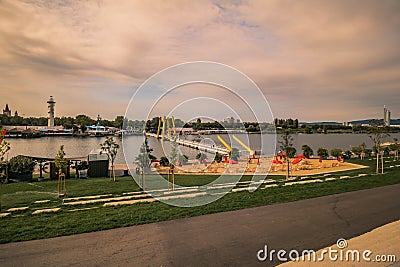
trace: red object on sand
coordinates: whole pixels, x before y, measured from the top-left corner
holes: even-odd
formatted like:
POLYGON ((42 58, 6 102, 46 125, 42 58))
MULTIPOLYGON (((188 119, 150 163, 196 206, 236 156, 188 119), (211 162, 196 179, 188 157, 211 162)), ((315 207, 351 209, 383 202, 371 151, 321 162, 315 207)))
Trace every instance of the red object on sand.
POLYGON ((0 140, 0 144, 1 144, 7 132, 4 128, 3 130, 1 130, 0 140))
POLYGON ((319 160, 320 163, 322 163, 322 157, 320 157, 319 160))
POLYGON ((286 154, 282 152, 278 152, 280 153, 276 154, 280 157, 286 157, 286 154))
POLYGON ((296 164, 303 160, 303 158, 301 157, 296 157, 292 162, 292 164, 296 164))
POLYGON ((272 163, 277 164, 283 164, 283 162, 277 159, 274 159, 272 162, 272 163))

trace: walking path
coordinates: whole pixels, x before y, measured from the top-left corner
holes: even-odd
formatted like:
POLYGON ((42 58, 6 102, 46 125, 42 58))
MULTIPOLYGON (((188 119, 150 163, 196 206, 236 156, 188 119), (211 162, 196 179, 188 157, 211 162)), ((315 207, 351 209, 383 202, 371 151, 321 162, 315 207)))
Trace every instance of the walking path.
MULTIPOLYGON (((350 239, 386 224, 400 219, 400 203, 398 199, 400 192, 400 184, 292 202, 176 220, 104 231, 47 239, 0 245, 0 266, 58 266, 62 265, 75 266, 202 266, 272 266, 281 263, 275 257, 272 262, 268 261, 260 262, 257 258, 257 252, 267 245, 269 249, 299 250, 312 249, 316 250, 334 244, 340 238, 350 239)), ((387 245, 400 235, 389 233, 376 244, 386 253, 391 253, 391 247, 387 245)), ((397 250, 400 242, 394 242, 397 250)))

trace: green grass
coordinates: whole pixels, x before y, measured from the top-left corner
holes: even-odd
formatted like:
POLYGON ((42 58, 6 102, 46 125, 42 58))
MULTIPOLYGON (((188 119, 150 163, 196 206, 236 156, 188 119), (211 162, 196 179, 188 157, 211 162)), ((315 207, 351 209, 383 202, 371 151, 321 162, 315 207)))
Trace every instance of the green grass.
MULTIPOLYGON (((0 218, 0 243, 37 239, 95 231, 175 219, 260 206, 304 199, 395 184, 400 183, 400 168, 387 168, 385 175, 373 175, 375 161, 365 161, 351 160, 355 163, 367 164, 371 168, 331 174, 331 177, 347 175, 354 176, 360 173, 369 173, 365 177, 283 187, 283 186, 261 190, 250 193, 246 191, 228 194, 216 201, 204 206, 189 208, 174 207, 160 202, 147 203, 114 207, 103 207, 99 205, 83 205, 78 208, 96 208, 89 210, 74 212, 69 212, 68 209, 77 208, 62 206, 60 201, 57 197, 57 181, 49 181, 33 183, 16 183, 2 185, 2 212, 10 207, 29 206, 29 211, 13 212, 11 216, 0 218), (49 207, 62 207, 59 212, 46 214, 32 215, 32 211, 38 208, 49 207), (35 200, 50 199, 51 203, 41 204, 32 204, 35 200)), ((139 188, 130 177, 120 177, 117 182, 111 182, 106 178, 73 179, 67 180, 67 191, 69 197, 76 196, 107 194, 117 195, 131 191, 138 191, 139 188)), ((194 175, 176 175, 176 181, 183 185, 188 186, 207 183, 214 180, 216 176, 194 175)), ((247 176, 242 178, 242 182, 251 178, 247 176)), ((273 176, 273 178, 281 179, 282 177, 273 176)))

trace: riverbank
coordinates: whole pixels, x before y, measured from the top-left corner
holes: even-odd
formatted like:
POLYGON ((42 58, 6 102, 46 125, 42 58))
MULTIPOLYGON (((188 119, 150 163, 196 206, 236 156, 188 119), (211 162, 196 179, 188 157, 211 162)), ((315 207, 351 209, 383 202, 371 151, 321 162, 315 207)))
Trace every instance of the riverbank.
MULTIPOLYGON (((305 179, 301 177, 288 181, 282 176, 267 177, 266 183, 253 193, 248 192, 251 176, 243 176, 238 184, 231 192, 215 202, 200 207, 186 208, 175 207, 153 200, 142 192, 131 177, 120 177, 117 182, 110 182, 108 178, 71 179, 67 180, 67 195, 69 199, 62 201, 57 197, 57 181, 49 181, 34 183, 18 183, 1 185, 2 198, 2 206, 0 224, 2 231, 0 238, 1 243, 44 238, 110 229, 120 227, 201 215, 298 200, 400 183, 400 165, 388 158, 386 173, 382 175, 374 175, 374 161, 368 160, 361 162, 368 165, 367 169, 346 171, 327 175, 312 175, 305 179), (106 204, 113 202, 123 202, 117 205, 106 204)), ((190 176, 186 175, 175 175, 175 183, 184 186, 196 186, 214 181, 219 176, 213 175, 190 176)), ((356 160, 352 163, 360 164, 360 160, 356 160)))

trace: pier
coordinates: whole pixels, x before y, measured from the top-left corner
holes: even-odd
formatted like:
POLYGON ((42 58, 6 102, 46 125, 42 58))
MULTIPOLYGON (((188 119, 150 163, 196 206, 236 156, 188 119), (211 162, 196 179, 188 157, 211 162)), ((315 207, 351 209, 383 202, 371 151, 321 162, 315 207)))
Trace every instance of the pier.
MULTIPOLYGON (((215 153, 217 152, 223 155, 229 155, 229 149, 218 146, 212 146, 198 142, 195 141, 185 140, 178 138, 177 137, 176 142, 177 144, 202 151, 210 153, 215 153)), ((157 134, 145 132, 146 136, 157 138, 157 134)), ((168 136, 164 136, 164 140, 166 141, 170 141, 170 137, 168 136)))

